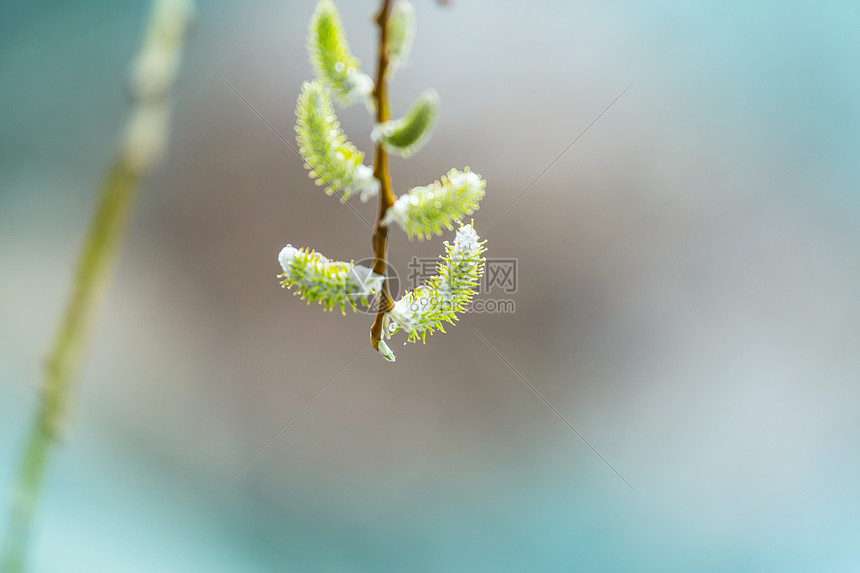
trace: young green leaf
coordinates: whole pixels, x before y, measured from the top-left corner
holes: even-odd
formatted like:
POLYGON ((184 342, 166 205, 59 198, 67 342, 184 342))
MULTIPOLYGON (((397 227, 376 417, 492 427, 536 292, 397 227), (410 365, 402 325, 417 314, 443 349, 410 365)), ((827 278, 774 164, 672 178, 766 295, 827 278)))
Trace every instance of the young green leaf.
POLYGON ((395 222, 401 227, 410 239, 416 237, 420 239, 429 238, 434 234, 441 234, 443 226, 451 230, 454 221, 458 221, 478 209, 480 200, 484 197, 486 182, 477 174, 470 171, 468 167, 463 171, 452 169, 438 181, 427 186, 414 188, 397 199, 392 207, 388 209, 383 220, 384 225, 395 222))
POLYGON ((407 0, 397 0, 391 10, 387 26, 388 40, 387 53, 389 60, 388 74, 392 74, 398 67, 407 64, 414 38, 415 24, 415 13, 413 5, 407 0))
POLYGON ((326 88, 318 82, 305 82, 298 100, 296 113, 297 117, 296 133, 300 153, 311 178, 316 180, 317 185, 326 186, 326 194, 342 193, 341 201, 346 201, 355 191, 360 191, 363 202, 377 194, 380 185, 371 168, 363 164, 364 154, 349 142, 341 129, 333 108, 326 88))
POLYGON ((471 302, 484 270, 485 241, 480 240, 472 224, 461 226, 457 232, 453 244, 445 242, 445 253, 437 267, 437 275, 427 281, 413 292, 407 292, 404 297, 395 302, 393 309, 384 315, 383 334, 388 338, 401 329, 407 334, 409 341, 415 342, 419 339, 425 341, 428 333, 432 335, 436 331, 445 332, 443 322, 453 324, 458 319, 457 314, 466 311, 471 302))
POLYGON ((278 260, 285 272, 280 275, 282 287, 296 287, 295 293, 308 302, 320 302, 326 311, 338 305, 344 315, 346 306, 350 306, 354 312, 358 303, 368 304, 368 298, 381 289, 384 278, 365 266, 345 262, 331 261, 318 252, 303 248, 297 249, 288 244, 279 253, 278 260))
POLYGON ((332 0, 320 0, 310 22, 308 46, 312 64, 319 79, 325 83, 344 107, 360 99, 367 99, 373 88, 373 81, 369 76, 361 72, 359 60, 353 56, 349 48, 337 8, 332 0))
POLYGON ((371 139, 382 144, 383 148, 390 152, 395 153, 405 158, 409 157, 421 148, 429 138, 436 123, 439 101, 438 93, 430 88, 421 94, 402 118, 375 125, 371 135, 371 139))

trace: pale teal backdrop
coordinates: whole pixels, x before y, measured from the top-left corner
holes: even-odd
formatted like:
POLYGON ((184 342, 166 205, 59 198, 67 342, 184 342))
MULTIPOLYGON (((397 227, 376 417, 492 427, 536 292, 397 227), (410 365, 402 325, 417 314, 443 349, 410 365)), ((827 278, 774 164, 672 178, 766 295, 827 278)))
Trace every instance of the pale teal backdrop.
MULTIPOLYGON (((474 219, 487 233, 489 256, 519 259, 515 314, 477 314, 424 345, 397 346, 394 366, 368 353, 226 493, 224 488, 367 345, 370 317, 323 313, 278 288, 276 254, 287 241, 347 260, 371 256, 370 231, 358 216, 310 183, 297 156, 228 88, 227 81, 291 143, 297 90, 312 73, 304 51, 312 1, 202 2, 179 80, 169 155, 145 184, 93 338, 67 442, 53 462, 33 547, 35 572, 632 572, 851 573, 860 569, 860 6, 857 2, 565 1, 454 0, 451 6, 416 0, 418 27, 412 63, 395 77, 391 88, 395 115, 427 86, 441 93, 441 116, 432 141, 409 161, 392 160, 398 193, 466 164, 488 179, 487 196, 474 219), (639 492, 635 493, 480 340, 473 327, 639 492)), ((0 490, 6 499, 46 350, 68 291, 76 252, 126 112, 125 82, 148 9, 146 1, 5 2, 0 5, 0 490)), ((354 51, 372 71, 377 1, 340 1, 354 51)), ((434 256, 446 237, 420 244, 394 232, 391 258, 403 277, 411 255, 434 256)), ((358 106, 341 112, 343 127, 369 153, 371 118, 358 106)), ((372 221, 376 206, 354 202, 359 214, 372 221)))

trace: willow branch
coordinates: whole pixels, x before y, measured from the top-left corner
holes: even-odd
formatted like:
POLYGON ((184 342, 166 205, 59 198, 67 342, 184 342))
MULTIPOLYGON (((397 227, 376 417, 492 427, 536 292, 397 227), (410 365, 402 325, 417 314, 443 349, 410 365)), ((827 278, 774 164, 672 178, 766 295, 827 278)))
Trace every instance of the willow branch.
MULTIPOLYGON (((381 143, 376 143, 374 160, 374 176, 380 181, 379 206, 378 215, 372 239, 374 254, 373 272, 386 276, 386 265, 388 234, 388 226, 382 222, 388 209, 393 205, 396 198, 392 190, 389 168, 389 157, 381 143)), ((376 104, 376 124, 382 124, 390 119, 390 107, 388 99, 388 89, 386 76, 389 63, 387 51, 388 42, 387 25, 391 9, 391 0, 384 0, 381 9, 376 18, 379 29, 379 53, 375 86, 372 94, 376 104)), ((393 306, 387 278, 383 283, 375 320, 371 328, 371 342, 374 348, 378 350, 378 345, 382 335, 383 317, 393 306)))

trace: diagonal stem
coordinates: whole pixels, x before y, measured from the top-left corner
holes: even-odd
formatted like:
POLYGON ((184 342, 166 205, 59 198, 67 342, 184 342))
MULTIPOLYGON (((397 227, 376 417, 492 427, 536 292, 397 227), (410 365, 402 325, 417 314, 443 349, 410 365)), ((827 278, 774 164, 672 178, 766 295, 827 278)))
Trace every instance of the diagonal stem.
POLYGON ((34 515, 40 490, 53 446, 60 438, 89 325, 104 285, 108 270, 124 233, 125 224, 133 201, 139 177, 124 161, 119 160, 104 181, 99 208, 93 219, 78 265, 73 294, 69 302, 56 339, 45 364, 45 376, 40 397, 41 401, 23 452, 11 505, 8 529, 1 570, 10 573, 23 570, 34 515))
POLYGON ((170 114, 169 95, 192 11, 191 0, 153 0, 149 23, 138 58, 132 89, 134 103, 127 123, 123 142, 103 180, 97 210, 92 219, 78 262, 71 296, 46 361, 38 408, 23 447, 8 517, 8 528, 0 562, 0 573, 19 573, 25 569, 29 543, 38 501, 52 452, 62 436, 90 327, 104 290, 111 266, 124 236, 126 225, 141 178, 158 162, 166 143, 170 114), (152 61, 154 55, 160 58, 161 66, 141 65, 152 61))
MULTIPOLYGON (((389 168, 389 156, 380 143, 376 143, 374 160, 374 176, 380 181, 379 208, 372 241, 374 256, 373 271, 386 277, 383 283, 375 320, 371 328, 371 344, 376 350, 381 339, 384 314, 394 306, 389 292, 386 265, 388 234, 388 226, 381 222, 387 210, 393 205, 396 198, 392 190, 389 168)), ((381 9, 376 18, 376 22, 380 29, 380 35, 377 74, 373 95, 377 112, 376 123, 380 124, 390 119, 390 111, 387 82, 388 56, 387 52, 388 42, 387 24, 391 9, 391 0, 384 0, 381 9)))

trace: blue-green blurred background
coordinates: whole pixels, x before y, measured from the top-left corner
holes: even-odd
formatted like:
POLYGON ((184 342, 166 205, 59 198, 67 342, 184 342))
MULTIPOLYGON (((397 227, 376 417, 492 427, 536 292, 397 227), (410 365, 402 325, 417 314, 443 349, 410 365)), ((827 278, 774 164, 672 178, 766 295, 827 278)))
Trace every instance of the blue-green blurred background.
MULTIPOLYGON (((854 572, 860 570, 860 161, 860 3, 835 2, 455 0, 451 7, 415 0, 419 23, 411 66, 398 72, 391 89, 395 116, 426 86, 438 89, 443 105, 434 138, 413 160, 392 162, 398 192, 468 164, 489 182, 475 225, 486 228, 634 79, 636 83, 487 232, 489 256, 519 258, 517 313, 470 315, 467 319, 640 493, 634 494, 464 323, 422 345, 395 346, 396 365, 365 353, 318 403, 225 494, 225 487, 367 345, 370 317, 320 312, 278 288, 276 254, 284 244, 310 245, 339 260, 371 256, 369 230, 359 217, 310 183, 299 159, 227 86, 228 81, 291 143, 294 104, 301 82, 312 77, 304 43, 313 1, 201 2, 177 87, 169 156, 146 181, 93 338, 68 439, 51 466, 34 542, 35 572, 361 572, 629 571, 854 572)), ((77 250, 128 109, 125 85, 148 11, 147 2, 8 0, 0 4, 0 490, 8 495, 21 440, 35 402, 40 366, 67 295, 77 250)), ((340 1, 352 48, 372 73, 376 31, 370 20, 379 2, 340 1)), ((402 276, 411 256, 440 253, 442 239, 412 244, 395 231, 390 253, 402 276)), ((368 153, 371 118, 358 105, 340 113, 345 130, 368 153)), ((376 206, 354 202, 357 211, 372 221, 376 206)))

